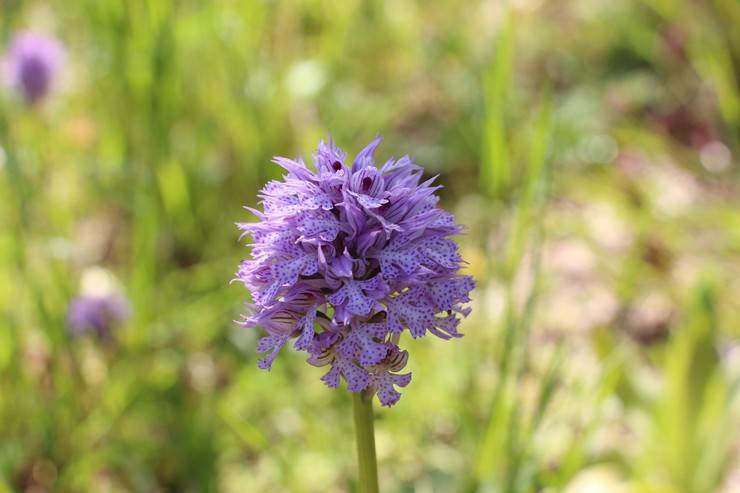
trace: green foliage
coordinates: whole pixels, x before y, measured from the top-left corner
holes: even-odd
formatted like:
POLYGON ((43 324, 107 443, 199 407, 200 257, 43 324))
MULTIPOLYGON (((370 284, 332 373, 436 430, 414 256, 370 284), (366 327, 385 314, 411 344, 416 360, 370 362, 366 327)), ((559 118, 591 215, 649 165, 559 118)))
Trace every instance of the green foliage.
POLYGON ((230 280, 244 252, 232 223, 250 219, 240 206, 255 206, 258 187, 281 172, 269 162, 272 155, 305 156, 328 131, 345 148, 356 148, 379 132, 386 136, 381 155, 410 154, 444 185, 443 202, 469 230, 459 241, 478 286, 463 340, 409 340, 414 379, 397 407, 375 411, 381 491, 726 493, 738 490, 739 361, 740 187, 737 166, 740 113, 740 10, 733 0, 506 2, 318 0, 246 1, 83 0, 78 2, 0 1, 0 39, 4 48, 15 30, 29 27, 54 33, 67 45, 68 63, 58 90, 43 105, 28 107, 4 87, 0 99, 0 391, 0 491, 200 491, 341 492, 356 484, 350 395, 321 385, 322 370, 310 367, 288 350, 269 374, 256 369, 256 333, 234 326, 247 294, 230 280), (132 316, 111 341, 69 336, 65 318, 69 299, 102 283, 115 285, 131 299, 132 316))
POLYGON ((691 303, 691 311, 685 327, 673 337, 667 348, 664 366, 665 388, 652 407, 655 434, 645 449, 647 453, 640 474, 646 482, 664 481, 666 485, 676 491, 689 492, 717 491, 731 466, 732 430, 736 430, 739 424, 737 415, 731 411, 732 391, 720 364, 719 355, 715 346, 717 328, 715 294, 710 286, 701 286, 691 303))

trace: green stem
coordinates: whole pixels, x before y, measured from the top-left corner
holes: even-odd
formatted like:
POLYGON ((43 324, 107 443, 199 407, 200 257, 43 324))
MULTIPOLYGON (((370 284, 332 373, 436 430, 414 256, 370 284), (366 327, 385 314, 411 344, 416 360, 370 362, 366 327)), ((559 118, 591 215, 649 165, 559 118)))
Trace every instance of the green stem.
POLYGON ((357 446, 359 475, 358 480, 358 489, 359 493, 379 493, 378 485, 377 466, 375 446, 372 401, 373 395, 363 392, 353 393, 353 401, 355 430, 357 446))

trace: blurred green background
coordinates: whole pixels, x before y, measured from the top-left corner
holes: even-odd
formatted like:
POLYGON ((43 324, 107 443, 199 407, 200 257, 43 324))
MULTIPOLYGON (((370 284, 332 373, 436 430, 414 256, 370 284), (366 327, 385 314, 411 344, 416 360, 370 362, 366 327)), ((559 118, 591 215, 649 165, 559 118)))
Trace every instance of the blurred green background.
POLYGON ((252 219, 240 206, 255 205, 256 190, 281 171, 269 162, 272 155, 306 156, 328 132, 351 154, 381 132, 380 158, 410 154, 444 185, 443 202, 469 230, 459 241, 477 283, 471 317, 462 324, 463 340, 408 340, 414 379, 395 408, 378 410, 376 427, 381 486, 387 492, 730 493, 740 491, 740 181, 738 171, 740 115, 740 7, 736 0, 384 1, 32 1, 1 0, 0 9, 2 51, 20 28, 49 33, 64 42, 68 57, 57 90, 41 105, 29 106, 8 90, 0 101, 0 492, 353 492, 355 463, 350 395, 320 383, 322 370, 308 366, 296 352, 285 351, 269 373, 256 369, 256 332, 235 327, 247 291, 229 281, 246 252, 232 223, 252 219), (131 299, 132 316, 111 342, 68 335, 65 316, 71 298, 101 285, 116 286, 131 299))

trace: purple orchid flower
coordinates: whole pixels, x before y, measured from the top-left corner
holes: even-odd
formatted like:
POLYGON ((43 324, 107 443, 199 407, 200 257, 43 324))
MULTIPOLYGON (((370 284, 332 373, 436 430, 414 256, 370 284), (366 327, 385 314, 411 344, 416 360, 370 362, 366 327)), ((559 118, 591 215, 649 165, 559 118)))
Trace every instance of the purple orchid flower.
POLYGON ((260 194, 263 211, 250 209, 260 221, 236 224, 243 234, 251 236, 251 259, 241 262, 236 278, 250 290, 252 302, 240 323, 247 327, 260 326, 269 334, 260 340, 257 349, 268 354, 259 361, 259 367, 269 370, 278 352, 293 338, 295 349, 309 353, 308 363, 317 366, 331 365, 322 379, 329 387, 337 387, 343 377, 352 393, 367 390, 377 393, 382 405, 391 406, 401 398, 397 388, 409 385, 411 373, 402 373, 409 355, 398 347, 400 336, 406 329, 414 339, 430 333, 443 339, 459 338, 458 324, 471 310, 463 305, 470 301, 469 294, 475 285, 473 278, 458 273, 463 262, 451 237, 461 232, 452 215, 437 207, 434 178, 422 182, 422 169, 407 156, 376 167, 372 156, 380 141, 378 136, 349 163, 345 153, 331 142, 321 142, 315 155, 315 172, 301 161, 278 157, 273 160, 287 171, 283 181, 269 181, 260 194))
POLYGON ((123 296, 116 294, 107 294, 103 295, 83 295, 71 300, 68 309, 67 319, 71 334, 77 335, 91 333, 104 340, 111 339, 113 328, 127 319, 129 315, 129 306, 127 301, 123 296))
POLYGON ((43 100, 50 92, 64 63, 65 53, 63 46, 58 40, 43 34, 29 31, 22 31, 15 34, 2 64, 6 83, 21 94, 28 104, 36 104, 43 100))

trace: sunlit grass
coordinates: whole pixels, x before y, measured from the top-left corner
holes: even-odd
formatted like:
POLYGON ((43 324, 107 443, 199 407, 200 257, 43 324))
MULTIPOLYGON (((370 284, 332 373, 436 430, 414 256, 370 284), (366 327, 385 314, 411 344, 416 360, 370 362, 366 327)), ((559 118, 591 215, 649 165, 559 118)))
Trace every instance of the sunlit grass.
POLYGON ((16 29, 30 27, 53 33, 65 43, 70 60, 58 91, 40 107, 30 107, 6 90, 0 100, 0 491, 204 491, 351 492, 355 466, 350 395, 326 389, 297 353, 288 351, 269 374, 256 369, 256 333, 235 327, 245 291, 228 283, 245 251, 232 224, 246 219, 260 185, 282 172, 268 162, 273 155, 309 156, 314 143, 330 131, 338 143, 354 149, 380 131, 386 136, 383 156, 408 152, 444 183, 443 202, 469 230, 459 241, 479 286, 460 341, 409 341, 414 382, 396 407, 376 413, 378 454, 382 491, 591 492, 730 492, 740 488, 738 448, 740 333, 740 186, 737 177, 739 10, 733 1, 567 2, 324 2, 91 2, 3 2, 0 26, 3 47, 16 29), (115 343, 68 336, 65 311, 90 269, 104 268, 132 302, 132 316, 117 332, 115 343))

